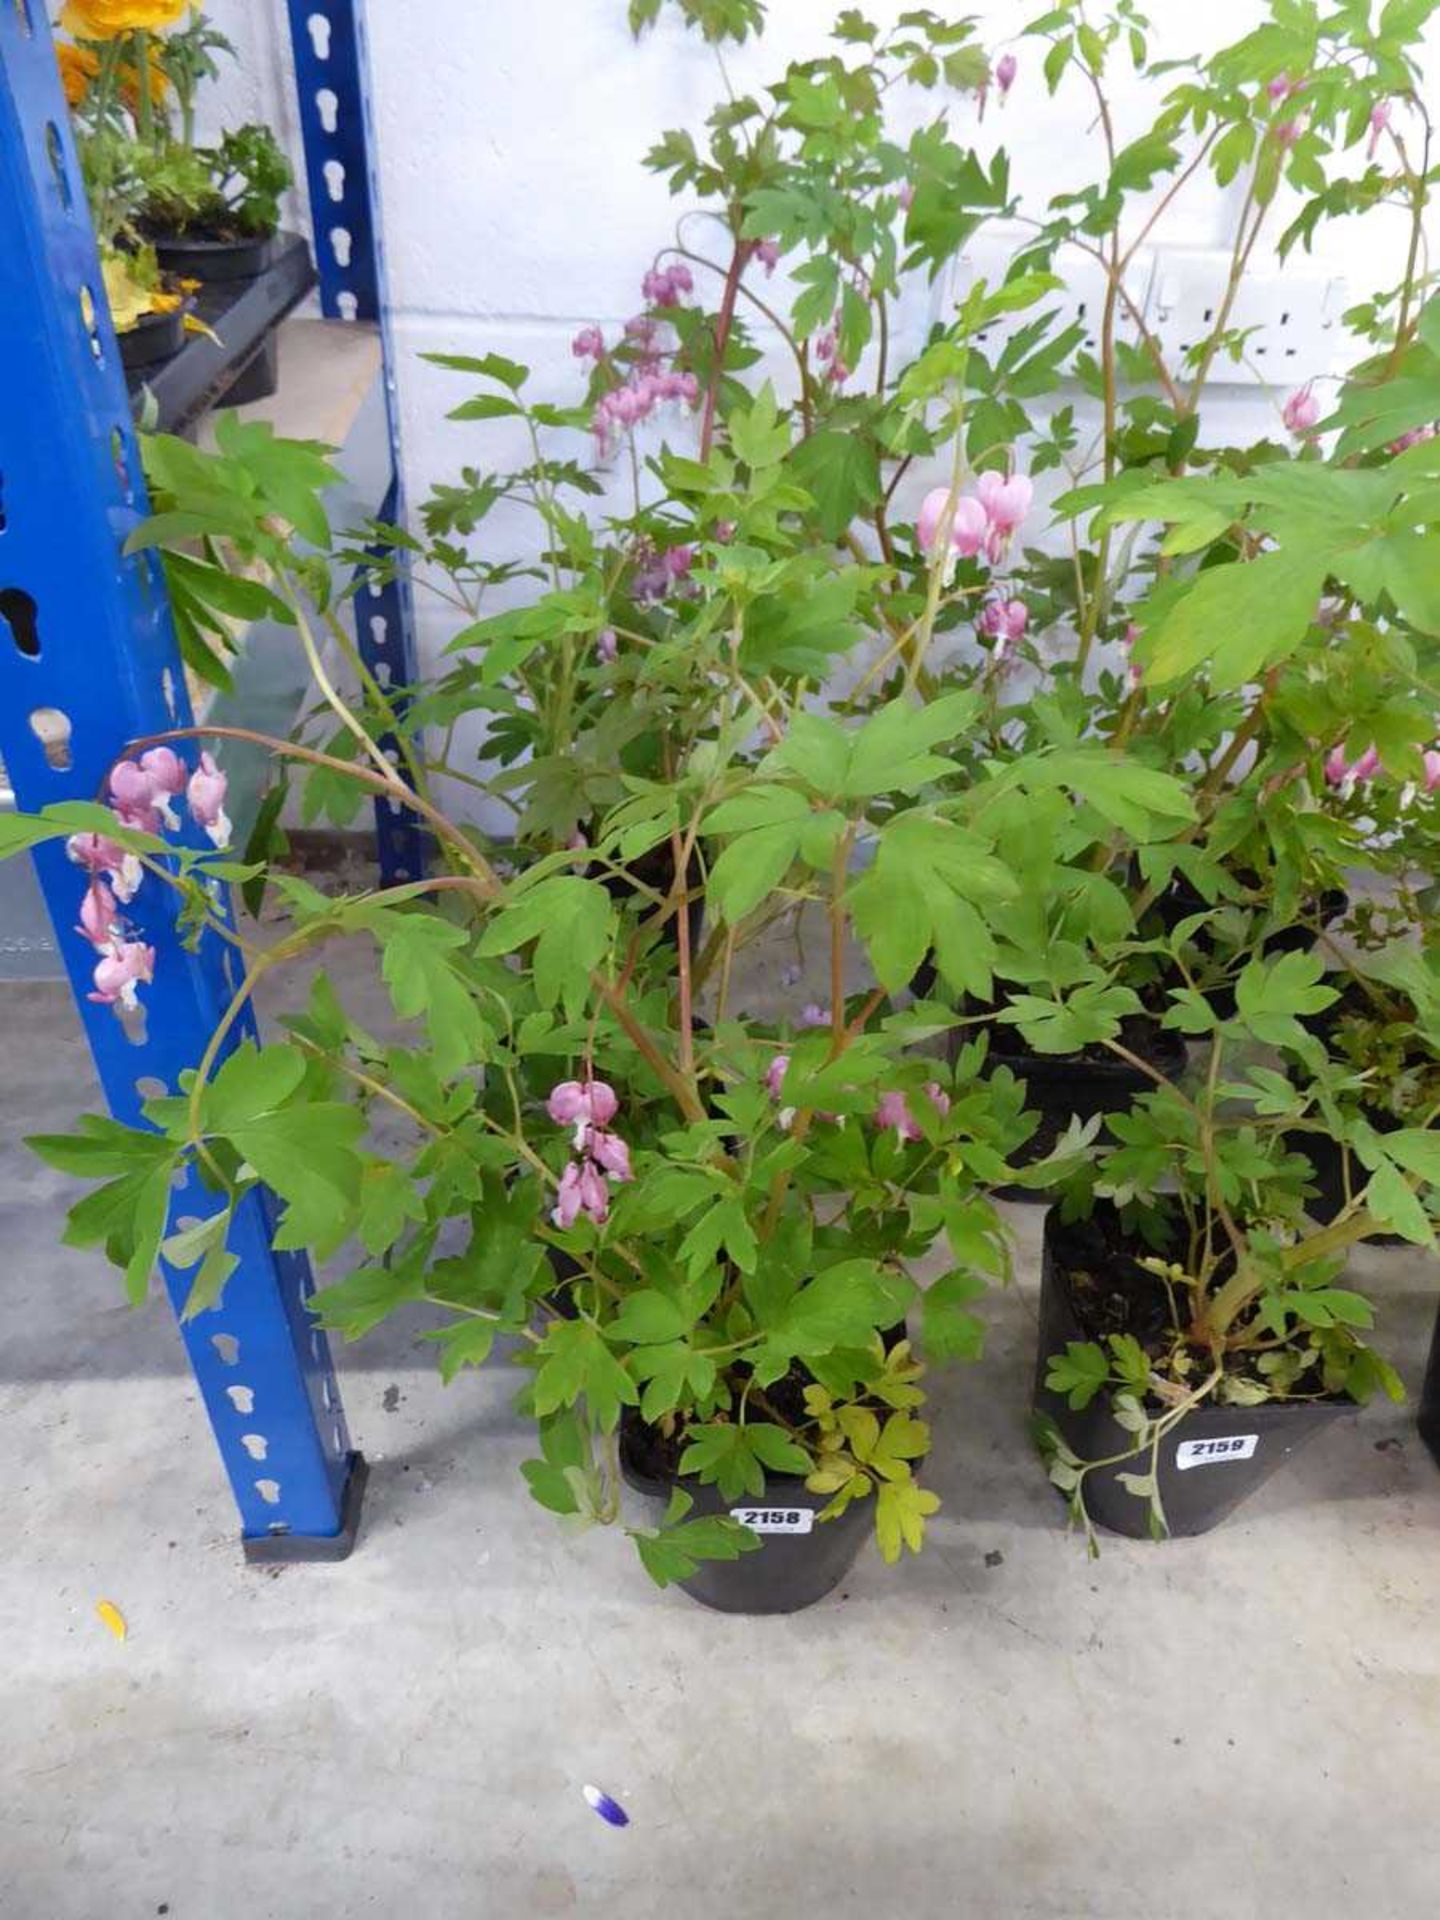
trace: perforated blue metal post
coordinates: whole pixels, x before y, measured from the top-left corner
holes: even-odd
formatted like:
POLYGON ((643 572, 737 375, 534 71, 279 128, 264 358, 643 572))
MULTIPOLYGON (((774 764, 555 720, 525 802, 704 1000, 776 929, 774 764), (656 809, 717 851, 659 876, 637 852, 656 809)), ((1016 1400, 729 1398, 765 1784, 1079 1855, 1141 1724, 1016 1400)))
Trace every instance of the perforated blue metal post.
MULTIPOLYGON (((379 517, 393 524, 402 524, 404 511, 399 444, 399 424, 378 187, 372 163, 373 143, 368 101, 368 63, 362 0, 287 0, 323 312, 334 319, 379 321, 392 461, 392 481, 379 517)), ((415 684, 417 670, 412 597, 402 558, 400 571, 359 586, 356 598, 357 641, 363 659, 382 687, 400 691, 415 684)), ((386 882, 417 878, 426 870, 427 838, 416 815, 378 799, 375 808, 379 865, 386 882)), ((394 703, 402 719, 406 702, 399 696, 394 703)), ((395 740, 380 742, 393 755, 395 740)))
MULTIPOLYGON (((95 795, 126 742, 192 722, 158 561, 121 556, 125 536, 147 510, 127 396, 42 0, 0 0, 0 668, 0 749, 21 809, 95 795)), ((307 1316, 308 1262, 272 1251, 273 1202, 258 1193, 239 1207, 228 1246, 239 1260, 220 1305, 181 1329, 241 1514, 248 1557, 340 1558, 352 1541, 364 1463, 351 1451, 327 1342, 307 1316)), ((196 1063, 234 989, 229 946, 215 936, 189 954, 178 939, 172 890, 147 877, 127 913, 156 954, 154 985, 144 990, 145 1037, 134 1042, 110 1008, 87 1001, 96 956, 74 927, 85 882, 56 843, 38 851, 36 867, 108 1105, 117 1118, 137 1124, 146 1095, 176 1088, 179 1074, 196 1063)), ((172 1196, 171 1222, 212 1212, 216 1198, 193 1180, 172 1196)), ((190 1275, 164 1268, 164 1283, 178 1309, 190 1287, 190 1275)))

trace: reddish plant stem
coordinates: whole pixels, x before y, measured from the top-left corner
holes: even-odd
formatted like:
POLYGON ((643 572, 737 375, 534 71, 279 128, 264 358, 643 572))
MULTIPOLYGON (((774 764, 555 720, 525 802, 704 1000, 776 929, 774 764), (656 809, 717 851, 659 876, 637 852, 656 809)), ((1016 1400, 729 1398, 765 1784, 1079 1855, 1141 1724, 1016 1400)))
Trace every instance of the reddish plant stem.
POLYGON ((720 308, 715 323, 715 358, 705 397, 700 446, 700 458, 702 463, 708 459, 713 440, 719 386, 723 375, 724 358, 733 321, 743 267, 750 251, 749 243, 737 236, 725 280, 720 308))

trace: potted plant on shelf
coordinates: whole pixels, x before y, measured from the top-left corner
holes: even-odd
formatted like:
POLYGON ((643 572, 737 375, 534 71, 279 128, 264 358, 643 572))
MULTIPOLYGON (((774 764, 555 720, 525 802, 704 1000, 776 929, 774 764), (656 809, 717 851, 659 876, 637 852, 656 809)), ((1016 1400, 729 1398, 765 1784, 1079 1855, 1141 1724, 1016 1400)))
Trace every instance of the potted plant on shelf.
POLYGON ((280 197, 290 183, 290 168, 268 128, 251 125, 230 131, 213 147, 196 143, 195 96, 202 81, 217 74, 216 54, 233 50, 202 14, 167 0, 76 0, 61 17, 74 40, 56 43, 62 78, 77 130, 80 155, 100 247, 106 287, 126 366, 134 370, 158 364, 178 350, 191 315, 188 296, 203 282, 249 278, 265 267, 278 226, 280 197))

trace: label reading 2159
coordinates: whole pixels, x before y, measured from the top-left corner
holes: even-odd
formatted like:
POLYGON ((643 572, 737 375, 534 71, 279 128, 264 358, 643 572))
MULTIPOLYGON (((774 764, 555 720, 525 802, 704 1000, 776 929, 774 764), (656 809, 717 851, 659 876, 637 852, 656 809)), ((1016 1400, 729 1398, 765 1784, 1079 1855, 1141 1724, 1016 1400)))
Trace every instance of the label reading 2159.
POLYGON ((738 1507, 730 1510, 730 1518, 758 1533, 784 1533, 807 1534, 811 1531, 814 1519, 814 1510, 779 1507, 738 1507))
POLYGON ((1199 1466, 1251 1458, 1257 1451, 1259 1436, 1254 1433, 1180 1442, 1176 1449, 1176 1465, 1178 1470, 1183 1471, 1199 1466))

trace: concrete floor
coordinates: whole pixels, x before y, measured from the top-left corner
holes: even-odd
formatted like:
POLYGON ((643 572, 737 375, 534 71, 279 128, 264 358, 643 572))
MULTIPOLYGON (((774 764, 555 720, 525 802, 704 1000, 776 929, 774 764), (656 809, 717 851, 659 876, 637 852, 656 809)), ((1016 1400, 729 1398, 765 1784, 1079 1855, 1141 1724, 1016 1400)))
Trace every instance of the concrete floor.
MULTIPOLYGON (((498 1366, 442 1389, 414 1325, 383 1329, 343 1359, 349 1417, 374 1470, 359 1551, 344 1566, 247 1571, 218 1465, 165 1308, 130 1313, 102 1262, 56 1245, 66 1183, 29 1159, 17 1135, 67 1123, 92 1095, 88 1060, 61 989, 27 985, 0 997, 0 1240, 4 1255, 0 1613, 0 1914, 14 1920, 341 1920, 367 1915, 486 1920, 574 1914, 660 1920, 818 1913, 834 1920, 1113 1916, 1415 1920, 1440 1898, 1440 1479, 1403 1410, 1380 1407, 1338 1425, 1221 1531, 1159 1548, 1115 1539, 1089 1564, 1030 1455, 1022 1423, 1033 1350, 1036 1213, 1020 1209, 1021 1285, 995 1300, 988 1360, 938 1384, 936 1484, 946 1501, 924 1558, 889 1571, 868 1551, 841 1595, 798 1617, 753 1621, 712 1615, 649 1585, 621 1537, 569 1537, 529 1499, 515 1468, 528 1449, 498 1366), (633 1824, 611 1831, 580 1798, 588 1780, 622 1799, 633 1824), (119 1645, 95 1618, 102 1596, 122 1607, 131 1635, 119 1645)), ((1408 1254, 1364 1253, 1355 1264, 1382 1297, 1384 1340, 1415 1387, 1435 1310, 1434 1269, 1408 1254)))

